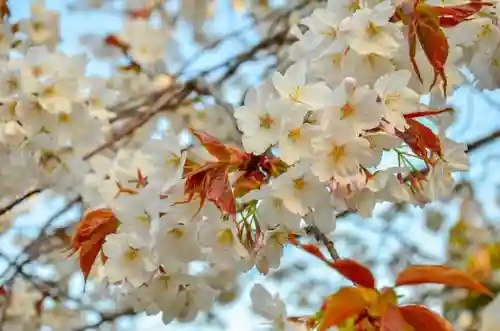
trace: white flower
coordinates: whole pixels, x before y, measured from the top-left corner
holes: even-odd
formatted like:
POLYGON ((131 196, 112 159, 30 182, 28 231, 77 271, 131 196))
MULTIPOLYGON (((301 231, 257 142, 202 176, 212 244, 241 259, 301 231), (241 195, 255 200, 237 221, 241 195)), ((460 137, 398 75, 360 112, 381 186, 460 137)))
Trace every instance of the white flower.
POLYGON ((106 275, 111 283, 126 281, 136 288, 149 280, 158 266, 154 263, 154 259, 148 246, 149 243, 143 241, 138 237, 133 234, 127 233, 109 234, 103 246, 103 252, 108 259, 104 267, 106 275))
POLYGON ((246 151, 258 154, 264 153, 267 148, 277 143, 283 131, 285 121, 288 121, 288 126, 293 127, 297 127, 301 124, 306 113, 306 109, 287 100, 275 99, 262 104, 258 104, 253 105, 256 95, 250 91, 244 106, 236 109, 234 115, 238 122, 238 126, 244 132, 243 141, 242 141, 246 151))
MULTIPOLYGON (((198 315, 199 311, 208 311, 212 305, 218 292, 214 290, 198 279, 192 276, 187 275, 178 281, 178 286, 179 290, 175 297, 171 299, 169 303, 161 306, 162 314, 162 321, 167 324, 174 319, 176 319, 180 322, 192 322, 198 315)), ((176 286, 175 282, 174 284, 168 286, 176 286)))
POLYGON ((10 25, 8 21, 5 21, 0 24, 0 55, 7 55, 10 51, 12 46, 13 40, 12 26, 10 25))
POLYGON ((339 50, 335 49, 329 49, 329 48, 324 51, 322 55, 315 59, 311 63, 311 71, 314 76, 320 78, 324 79, 326 83, 330 86, 336 86, 342 82, 346 75, 344 62, 345 64, 346 53, 344 49, 339 50))
POLYGON ((399 25, 389 22, 389 18, 393 15, 395 9, 389 1, 384 1, 372 8, 363 8, 355 12, 353 16, 343 21, 340 26, 340 30, 348 34, 347 40, 350 47, 360 54, 365 55, 374 53, 375 54, 390 58, 397 52, 403 35, 399 25))
POLYGON ((354 85, 350 87, 348 82, 353 80, 350 78, 346 78, 343 83, 334 90, 334 97, 333 105, 322 112, 321 123, 325 130, 329 131, 328 127, 340 125, 345 126, 345 130, 351 130, 357 134, 376 127, 380 124, 382 117, 382 110, 380 106, 377 102, 377 93, 366 86, 357 87, 354 85))
POLYGON ((73 101, 76 99, 78 86, 76 81, 70 77, 54 77, 40 83, 38 91, 39 95, 39 102, 46 111, 52 114, 68 114, 72 112, 73 108, 73 101))
POLYGON ((160 60, 163 60, 165 56, 166 47, 168 36, 168 31, 160 28, 155 28, 151 26, 148 20, 137 19, 129 20, 131 19, 125 21, 125 26, 123 36, 122 34, 123 41, 130 45, 130 56, 136 61, 142 64, 150 65, 160 60))
POLYGON ((257 260, 256 265, 258 269, 261 273, 267 274, 270 268, 274 270, 279 268, 284 246, 288 241, 290 229, 288 229, 285 227, 279 227, 272 230, 268 230, 264 232, 264 238, 262 239, 262 243, 257 252, 256 257, 257 260))
POLYGON ((420 97, 416 92, 409 88, 407 86, 411 77, 411 72, 404 70, 400 70, 380 77, 375 83, 374 88, 380 98, 384 111, 384 118, 397 129, 404 132, 407 126, 404 114, 418 111, 420 103, 420 97))
POLYGON ((285 173, 272 182, 272 186, 279 196, 283 198, 283 202, 287 208, 294 213, 301 215, 304 215, 308 213, 310 209, 316 206, 318 202, 324 200, 322 197, 328 195, 328 193, 324 185, 318 181, 317 177, 311 173, 309 163, 298 163, 292 167, 285 173))
POLYGON ((306 75, 308 68, 306 61, 300 61, 288 68, 284 75, 277 72, 275 72, 272 76, 273 85, 283 99, 287 99, 305 106, 311 110, 317 110, 327 106, 332 103, 332 98, 331 91, 326 84, 322 82, 307 84, 306 79, 306 75))
POLYGON ((250 295, 251 297, 253 310, 259 315, 270 321, 269 330, 280 331, 306 331, 307 327, 304 325, 293 323, 286 319, 286 307, 284 303, 281 299, 278 294, 272 296, 265 287, 260 284, 256 283, 252 288, 250 295))
POLYGON ((131 195, 123 194, 119 194, 111 203, 112 208, 115 215, 120 221, 120 225, 121 231, 133 233, 145 242, 150 242, 151 239, 150 232, 152 220, 157 220, 161 202, 157 189, 156 191, 154 187, 148 187, 137 190, 138 194, 131 195))
POLYGON ((341 18, 345 18, 350 16, 355 13, 359 8, 360 10, 360 0, 328 0, 328 2, 326 6, 326 8, 329 12, 334 13, 341 18))
POLYGON ((394 70, 394 65, 390 59, 374 53, 362 55, 350 48, 342 62, 343 71, 345 76, 350 76, 356 79, 360 85, 368 84, 371 85, 380 77, 394 70))
POLYGON ((477 87, 490 90, 497 89, 500 85, 500 81, 499 77, 500 73, 500 46, 491 51, 483 52, 479 51, 474 53, 468 67, 471 70, 475 77, 475 82, 477 87))
POLYGON ((116 90, 110 89, 106 86, 106 81, 101 79, 91 79, 90 82, 90 90, 88 100, 89 111, 92 116, 97 118, 101 120, 108 120, 116 117, 116 113, 109 111, 108 108, 112 106, 118 102, 119 98, 120 92, 116 90))
POLYGON ((205 219, 200 225, 198 235, 199 244, 203 247, 209 249, 207 255, 210 260, 221 265, 229 265, 240 261, 249 257, 249 253, 239 240, 237 230, 235 224, 232 220, 212 219, 205 219))
POLYGON ((360 171, 360 166, 369 167, 378 164, 381 155, 370 148, 370 143, 366 139, 355 137, 344 129, 337 126, 331 129, 334 133, 316 140, 313 144, 315 154, 311 169, 316 176, 322 181, 326 181, 334 177, 344 177, 356 174, 360 171))
POLYGON ((45 0, 36 0, 31 5, 30 11, 31 17, 28 19, 23 19, 19 21, 19 31, 28 36, 30 42, 37 45, 45 45, 50 49, 54 49, 60 40, 59 30, 60 16, 57 11, 48 10, 45 6, 45 0))
POLYGON ((253 200, 261 200, 257 208, 257 218, 260 226, 263 230, 276 228, 279 224, 293 231, 300 231, 301 216, 291 211, 286 207, 282 196, 281 196, 279 191, 275 190, 273 186, 269 185, 265 185, 258 190, 251 191, 242 198, 242 202, 249 202, 253 200))
POLYGON ((165 135, 162 140, 152 139, 146 142, 141 149, 142 156, 149 164, 152 170, 143 170, 149 175, 159 176, 159 180, 167 181, 174 180, 181 178, 183 170, 185 158, 185 153, 182 152, 182 148, 179 142, 179 138, 171 135, 165 135))
POLYGON ((197 241, 197 232, 198 228, 197 224, 191 221, 192 215, 185 215, 180 212, 178 208, 173 207, 163 216, 154 220, 152 226, 151 232, 154 238, 154 249, 157 251, 160 263, 170 272, 180 263, 188 263, 201 258, 201 254, 200 247, 197 241))
POLYGON ((297 127, 293 127, 289 129, 285 129, 278 142, 280 154, 279 153, 280 158, 288 164, 292 164, 302 159, 308 158, 312 156, 312 149, 311 142, 320 132, 316 126, 308 123, 304 123, 297 127))
POLYGON ((272 321, 282 321, 286 316, 286 306, 277 294, 273 296, 269 293, 265 287, 258 283, 253 286, 250 294, 252 302, 252 307, 257 313, 263 317, 272 321))
POLYGON ((301 23, 307 26, 313 34, 316 40, 314 42, 317 46, 309 52, 320 54, 327 48, 331 51, 340 51, 345 49, 347 45, 345 37, 339 30, 339 26, 342 20, 342 18, 333 13, 322 8, 318 8, 313 12, 311 16, 304 18, 301 23))
POLYGON ((380 201, 403 202, 411 202, 411 193, 408 187, 397 178, 398 174, 402 177, 406 176, 409 171, 405 168, 400 168, 399 167, 378 171, 372 176, 368 178, 367 182, 363 189, 355 193, 347 199, 349 204, 354 204, 361 217, 367 218, 371 216, 376 203, 380 201))
POLYGON ((10 122, 0 123, 0 141, 5 144, 11 147, 17 147, 24 141, 27 136, 27 133, 23 127, 16 121, 8 121, 10 122))

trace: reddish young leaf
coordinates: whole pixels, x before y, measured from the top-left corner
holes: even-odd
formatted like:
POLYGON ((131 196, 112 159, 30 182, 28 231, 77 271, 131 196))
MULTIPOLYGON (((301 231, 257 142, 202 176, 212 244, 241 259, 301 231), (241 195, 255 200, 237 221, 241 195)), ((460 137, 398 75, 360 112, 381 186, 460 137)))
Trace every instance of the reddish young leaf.
POLYGON ((438 136, 430 129, 426 126, 415 120, 411 119, 406 119, 409 127, 405 132, 396 131, 396 135, 400 138, 405 141, 414 153, 428 163, 430 162, 428 155, 428 150, 440 156, 442 156, 441 142, 438 136))
POLYGON ((210 183, 206 189, 207 195, 207 199, 212 202, 223 212, 232 215, 236 214, 236 203, 234 195, 229 181, 228 174, 228 168, 221 168, 213 169, 210 178, 210 183))
POLYGON ((104 42, 106 45, 113 46, 119 48, 122 52, 126 53, 128 50, 130 46, 123 41, 116 35, 115 35, 112 34, 105 37, 104 42))
POLYGON ((369 305, 372 301, 376 299, 376 292, 372 290, 361 288, 346 287, 342 288, 336 293, 326 299, 323 305, 322 312, 323 310, 323 319, 317 331, 326 331, 331 327, 341 325, 348 319, 360 315, 369 305))
POLYGON ((412 327, 406 322, 398 307, 392 305, 387 308, 385 314, 381 318, 381 324, 380 331, 414 331, 412 327))
POLYGON ((402 316, 407 323, 413 327, 414 331, 452 331, 453 329, 452 325, 447 321, 435 313, 423 306, 413 305, 399 307, 399 311, 402 316))
POLYGON ((424 14, 425 15, 419 14, 416 19, 416 33, 419 41, 426 56, 434 71, 434 77, 430 87, 431 90, 437 82, 438 78, 440 78, 442 82, 445 95, 446 95, 447 84, 447 80, 444 69, 449 53, 449 44, 446 36, 440 27, 439 18, 424 14))
POLYGON ((410 60, 411 63, 415 73, 416 73, 417 77, 421 83, 423 83, 423 79, 421 75, 420 70, 416 61, 416 57, 417 37, 418 25, 418 21, 414 19, 412 19, 408 27, 408 44, 410 60))
POLYGON ((452 21, 457 23, 454 25, 457 25, 470 17, 478 12, 484 7, 489 6, 493 6, 494 4, 490 2, 472 1, 472 2, 456 5, 431 6, 432 10, 442 19, 448 19, 450 23, 452 21))
POLYGON ((236 197, 240 197, 246 194, 251 191, 259 188, 265 183, 267 178, 265 174, 258 170, 256 170, 251 172, 245 173, 242 175, 235 181, 234 194, 236 197))
POLYGON ((192 201, 197 195, 200 200, 200 209, 203 208, 204 204, 207 199, 212 202, 224 213, 234 214, 236 211, 236 202, 228 178, 228 170, 229 164, 217 162, 210 162, 186 175, 185 188, 185 193, 187 196, 185 200, 177 203, 184 203, 192 201))
POLYGON ((330 266, 342 275, 354 283, 355 285, 367 288, 375 289, 375 280, 370 270, 366 267, 353 260, 345 259, 340 259, 330 263, 330 266))
POLYGON ((235 148, 226 145, 216 138, 204 132, 198 131, 190 128, 191 133, 196 137, 209 153, 215 157, 222 162, 235 163, 244 162, 248 158, 246 153, 242 152, 235 148))
POLYGON ((74 235, 71 245, 71 250, 70 255, 72 255, 79 251, 80 268, 85 280, 86 281, 93 265, 101 249, 107 235, 116 232, 119 223, 118 221, 110 209, 99 209, 90 212, 85 215, 79 224, 74 235))
POLYGON ((447 107, 446 108, 436 109, 429 109, 425 111, 421 111, 409 113, 403 115, 405 119, 412 119, 424 117, 433 116, 438 115, 444 113, 453 112, 454 110, 453 108, 447 107))
POLYGON ((311 254, 326 262, 328 262, 328 260, 316 245, 310 244, 299 244, 302 249, 311 254))
POLYGON ((9 7, 8 0, 0 0, 0 20, 4 21, 3 20, 7 17, 10 17, 11 13, 9 7))
POLYGON ((138 9, 130 11, 129 10, 128 15, 133 19, 147 19, 151 16, 152 10, 150 9, 138 9))
POLYGON ((425 284, 431 283, 440 284, 452 287, 460 287, 479 292, 487 295, 492 296, 492 292, 479 282, 464 272, 460 270, 450 267, 438 265, 413 265, 400 272, 396 280, 396 286, 408 285, 425 284))

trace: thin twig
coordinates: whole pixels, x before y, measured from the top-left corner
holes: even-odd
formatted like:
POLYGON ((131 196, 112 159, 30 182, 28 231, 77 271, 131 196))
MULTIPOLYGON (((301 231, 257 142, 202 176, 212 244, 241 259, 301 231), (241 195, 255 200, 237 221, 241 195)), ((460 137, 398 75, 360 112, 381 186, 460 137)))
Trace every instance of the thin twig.
POLYGON ((340 257, 336 249, 335 248, 333 241, 331 240, 322 232, 319 229, 316 225, 308 225, 306 228, 306 233, 312 234, 318 242, 320 242, 325 246, 329 253, 329 254, 334 261, 340 259, 340 257))

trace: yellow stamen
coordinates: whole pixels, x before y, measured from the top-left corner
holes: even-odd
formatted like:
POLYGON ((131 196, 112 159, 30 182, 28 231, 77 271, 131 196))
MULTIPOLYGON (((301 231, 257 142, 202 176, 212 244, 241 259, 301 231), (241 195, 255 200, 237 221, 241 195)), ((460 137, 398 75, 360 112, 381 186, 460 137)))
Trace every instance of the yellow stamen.
POLYGON ((185 233, 182 229, 178 228, 173 228, 167 233, 178 239, 182 238, 183 237, 185 233))
POLYGON ((270 129, 271 127, 275 122, 274 118, 273 118, 268 114, 265 115, 260 117, 260 126, 261 128, 270 129))
POLYGON ((229 245, 233 243, 234 241, 234 236, 231 230, 231 229, 228 228, 223 230, 218 233, 217 240, 220 244, 225 245, 229 245))
POLYGON ((293 101, 295 102, 299 102, 300 96, 300 87, 295 87, 292 92, 292 93, 289 94, 289 98, 293 101))
POLYGON ((296 142, 301 138, 301 132, 300 128, 296 128, 296 129, 291 130, 288 135, 288 137, 291 141, 296 142))
POLYGON ((341 119, 343 119, 351 116, 355 114, 356 110, 354 106, 349 103, 346 103, 341 109, 341 119))
POLYGON ((129 247, 127 251, 125 253, 125 259, 129 261, 133 261, 139 257, 140 251, 139 249, 133 247, 129 247))
POLYGON ((337 163, 343 159, 345 155, 345 146, 338 146, 334 145, 329 155, 333 160, 336 164, 337 163))
POLYGON ((369 37, 373 37, 378 35, 381 29, 380 27, 376 25, 372 22, 370 21, 366 29, 366 33, 369 37))
POLYGON ((306 183, 302 176, 301 178, 294 180, 294 185, 295 189, 299 190, 303 190, 306 185, 306 183))

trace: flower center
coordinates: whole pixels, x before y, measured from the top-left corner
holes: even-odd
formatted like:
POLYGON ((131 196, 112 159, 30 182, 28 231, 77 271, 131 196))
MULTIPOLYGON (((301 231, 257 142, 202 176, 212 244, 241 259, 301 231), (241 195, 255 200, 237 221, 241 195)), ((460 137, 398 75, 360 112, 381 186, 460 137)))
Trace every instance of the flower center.
POLYGON ((337 163, 343 159, 345 155, 345 146, 340 146, 334 145, 329 155, 333 160, 336 164, 337 163))
POLYGON ((491 35, 492 35, 493 31, 490 24, 484 24, 481 31, 480 30, 479 37, 487 37, 491 35))
POLYGON ((149 225, 150 223, 150 218, 145 214, 143 215, 137 217, 137 218, 141 223, 145 225, 149 225))
POLYGON ((68 114, 64 113, 59 115, 59 122, 62 123, 69 123, 71 120, 71 116, 68 114))
POLYGON ((297 142, 301 137, 301 133, 300 128, 296 128, 296 129, 291 130, 288 135, 288 138, 293 142, 297 142))
POLYGON ((343 54, 339 53, 337 53, 332 55, 332 62, 335 67, 340 67, 342 58, 343 58, 343 54))
POLYGON ((234 239, 233 233, 232 233, 231 229, 227 228, 219 232, 218 236, 217 237, 218 242, 223 245, 229 245, 233 243, 234 239))
POLYGON ((183 237, 185 233, 184 232, 183 230, 177 227, 172 229, 167 233, 178 239, 179 239, 183 237))
POLYGON ((274 198, 272 204, 274 209, 278 209, 282 208, 283 204, 283 200, 278 198, 274 198))
POLYGON ((270 129, 271 127, 275 122, 274 118, 273 118, 268 114, 267 114, 260 117, 260 127, 266 129, 270 129))
POLYGON ((125 259, 129 261, 133 261, 137 259, 139 257, 140 251, 139 249, 133 247, 129 247, 125 253, 125 259))
POLYGON ((398 93, 390 93, 386 95, 384 102, 385 105, 390 108, 393 108, 394 104, 400 99, 400 94, 398 93))
POLYGON ((341 109, 341 119, 343 119, 351 116, 355 114, 356 109, 355 108, 352 104, 348 103, 346 103, 341 109))
POLYGON ((300 96, 300 87, 296 86, 298 87, 293 88, 292 92, 289 94, 289 98, 293 101, 295 102, 299 102, 300 96))
POLYGON ((354 0, 353 2, 352 0, 347 8, 349 12, 353 13, 359 9, 360 9, 359 1, 358 0, 354 0))
POLYGON ((170 166, 172 165, 176 167, 179 167, 180 163, 180 158, 176 155, 170 155, 165 158, 165 164, 166 166, 170 166))
POLYGON ((294 180, 294 186, 296 190, 303 190, 306 185, 306 183, 303 177, 294 180))
POLYGON ((381 29, 381 28, 372 22, 370 21, 366 29, 366 33, 369 37, 373 37, 378 35, 381 29))

